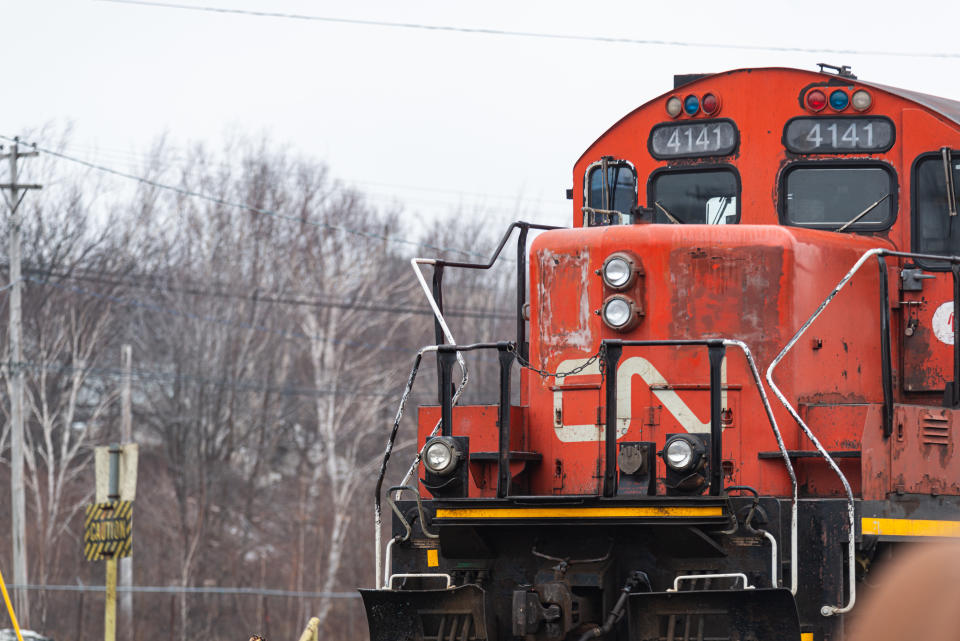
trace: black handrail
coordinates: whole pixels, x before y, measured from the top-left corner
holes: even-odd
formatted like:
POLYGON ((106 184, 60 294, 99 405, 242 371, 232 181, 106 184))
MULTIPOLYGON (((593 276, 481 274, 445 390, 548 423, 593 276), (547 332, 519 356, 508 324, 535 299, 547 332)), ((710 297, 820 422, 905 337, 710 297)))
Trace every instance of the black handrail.
POLYGON ((623 347, 671 346, 707 346, 710 368, 711 432, 710 495, 719 496, 722 490, 722 444, 721 367, 726 347, 723 339, 634 340, 603 339, 600 346, 604 353, 606 413, 605 430, 605 452, 606 456, 604 473, 603 496, 610 497, 616 495, 617 488, 616 465, 617 380, 617 368, 623 347))
POLYGON ((952 387, 952 393, 951 406, 955 408, 960 407, 960 349, 957 348, 960 343, 960 264, 954 262, 951 266, 953 281, 953 311, 954 347, 954 375, 952 387))
MULTIPOLYGON (((441 314, 443 310, 442 295, 442 282, 445 267, 485 270, 489 269, 495 264, 515 228, 519 230, 517 248, 517 306, 516 310, 517 328, 516 348, 520 358, 529 359, 529 347, 526 341, 525 322, 523 315, 523 308, 526 303, 526 246, 529 229, 548 230, 564 229, 561 227, 518 221, 514 221, 508 228, 502 237, 490 260, 486 263, 457 262, 438 259, 434 260, 433 287, 433 295, 441 314)), ((439 319, 434 318, 436 341, 438 345, 445 342, 439 319)))
POLYGON ((882 419, 883 435, 888 438, 892 432, 893 412, 892 362, 890 332, 889 287, 887 264, 884 256, 878 255, 881 305, 881 371, 883 396, 882 419))
POLYGON ((439 373, 441 396, 441 435, 446 436, 453 436, 452 403, 452 371, 456 358, 457 352, 470 351, 482 349, 497 349, 499 354, 500 389, 498 407, 498 469, 497 498, 504 498, 509 495, 511 478, 509 466, 511 424, 510 419, 510 374, 515 356, 515 344, 502 341, 494 343, 480 343, 464 345, 438 345, 438 356, 440 367, 439 373))

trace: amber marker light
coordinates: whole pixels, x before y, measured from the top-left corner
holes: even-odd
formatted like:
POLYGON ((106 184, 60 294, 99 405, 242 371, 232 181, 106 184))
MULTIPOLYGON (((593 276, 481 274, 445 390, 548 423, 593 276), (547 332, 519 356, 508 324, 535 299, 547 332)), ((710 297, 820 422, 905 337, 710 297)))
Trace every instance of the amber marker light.
POLYGON ((854 110, 862 112, 870 108, 872 104, 872 96, 865 90, 861 89, 854 92, 851 99, 851 104, 854 110))
POLYGON ((673 96, 667 100, 665 107, 668 115, 672 118, 679 116, 683 108, 682 102, 679 97, 673 96))

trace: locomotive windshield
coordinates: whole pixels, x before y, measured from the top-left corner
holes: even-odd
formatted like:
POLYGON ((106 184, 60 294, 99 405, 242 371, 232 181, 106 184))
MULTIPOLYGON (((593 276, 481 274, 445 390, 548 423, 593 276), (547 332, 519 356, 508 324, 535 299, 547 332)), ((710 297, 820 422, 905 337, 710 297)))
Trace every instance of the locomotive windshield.
POLYGON ((733 224, 739 220, 738 200, 739 184, 736 172, 731 169, 712 169, 691 171, 667 171, 655 174, 650 183, 648 203, 653 210, 655 223, 704 224, 733 224))
POLYGON ((859 230, 884 229, 892 224, 895 208, 892 196, 896 194, 893 174, 884 166, 825 166, 799 165, 785 171, 783 183, 784 202, 783 209, 784 223, 790 225, 836 230, 855 219, 850 228, 859 230), (865 211, 863 217, 856 218, 865 211))

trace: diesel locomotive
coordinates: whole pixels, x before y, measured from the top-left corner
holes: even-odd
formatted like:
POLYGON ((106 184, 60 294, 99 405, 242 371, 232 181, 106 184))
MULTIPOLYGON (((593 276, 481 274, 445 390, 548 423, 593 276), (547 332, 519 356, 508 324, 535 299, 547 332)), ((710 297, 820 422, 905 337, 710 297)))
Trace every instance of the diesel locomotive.
POLYGON ((572 226, 561 228, 513 223, 488 264, 414 258, 413 266, 435 314, 436 344, 419 350, 385 453, 376 494, 376 585, 362 591, 372 641, 587 640, 840 640, 874 569, 906 542, 960 537, 960 464, 953 424, 960 426, 960 204, 960 102, 862 81, 847 68, 822 65, 819 72, 765 67, 675 78, 675 88, 632 111, 602 134, 573 165, 572 226), (516 334, 476 344, 458 344, 443 314, 443 275, 451 269, 489 269, 517 232, 516 334), (383 481, 407 396, 424 357, 437 360, 438 405, 418 408, 418 453, 403 484, 387 488, 383 481), (488 405, 459 405, 470 361, 479 357, 499 363, 500 395, 488 405))

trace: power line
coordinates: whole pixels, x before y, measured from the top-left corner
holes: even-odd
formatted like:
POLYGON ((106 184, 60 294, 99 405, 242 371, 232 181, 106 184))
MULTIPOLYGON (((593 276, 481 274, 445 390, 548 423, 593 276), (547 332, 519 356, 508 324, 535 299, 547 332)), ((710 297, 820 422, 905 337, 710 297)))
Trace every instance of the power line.
MULTIPOLYGON (((162 183, 148 178, 117 170, 56 151, 39 146, 35 143, 21 143, 30 146, 37 151, 102 172, 131 180, 157 188, 208 201, 217 204, 279 219, 382 241, 432 249, 439 251, 452 252, 484 258, 486 255, 461 249, 437 246, 426 243, 365 231, 310 220, 304 217, 291 216, 247 204, 230 201, 206 194, 162 183)), ((0 134, 0 139, 15 143, 20 141, 18 137, 12 137, 0 134)))
MULTIPOLYGON (((468 199, 478 202, 483 202, 488 199, 535 205, 562 206, 566 201, 564 197, 549 198, 473 191, 427 186, 379 182, 341 177, 335 180, 349 188, 355 185, 364 186, 362 190, 354 188, 365 196, 370 197, 371 193, 382 198, 390 197, 395 191, 422 192, 436 193, 440 197, 468 199)), ((154 155, 141 152, 69 143, 62 147, 86 156, 106 156, 109 161, 124 163, 133 166, 157 159, 154 155)), ((420 198, 411 198, 416 201, 437 204, 449 204, 449 201, 420 198)), ((184 161, 187 157, 175 155, 166 157, 178 161, 184 161)), ((235 166, 223 161, 213 165, 228 168, 235 166)), ((403 201, 411 200, 408 196, 403 201)), ((500 211, 508 211, 501 207, 500 211)))
MULTIPOLYGON (((132 298, 126 298, 95 292, 78 287, 57 283, 31 276, 23 279, 36 283, 119 304, 159 312, 164 314, 186 318, 227 327, 262 332, 286 338, 317 340, 335 344, 380 351, 410 354, 411 348, 381 344, 377 344, 310 335, 302 332, 289 332, 251 323, 238 322, 212 316, 207 316, 180 310, 153 303, 148 303, 132 298)), ((497 362, 495 359, 478 356, 474 358, 478 362, 497 362)))
MULTIPOLYGON (((100 284, 186 294, 191 296, 247 300, 261 303, 321 308, 333 308, 390 313, 404 313, 433 316, 433 312, 427 307, 420 307, 396 305, 383 305, 325 299, 312 299, 297 297, 284 297, 267 295, 258 293, 241 293, 215 289, 173 287, 152 278, 140 281, 118 278, 106 272, 80 273, 62 272, 32 268, 24 268, 24 273, 44 277, 52 277, 96 283, 100 284)), ((496 320, 514 320, 516 315, 505 310, 477 311, 444 309, 444 316, 496 320)), ((10 288, 12 283, 0 288, 0 293, 10 288)))
MULTIPOLYGON (((180 381, 199 385, 253 392, 268 392, 283 396, 309 396, 313 397, 334 396, 352 396, 374 398, 386 397, 395 398, 398 394, 380 391, 373 391, 355 388, 343 389, 324 389, 272 384, 268 382, 235 381, 195 375, 174 374, 157 370, 135 368, 129 371, 132 380, 156 382, 173 382, 180 381)), ((28 369, 54 372, 83 373, 103 379, 114 379, 127 377, 127 372, 121 368, 92 366, 75 366, 64 364, 29 361, 20 362, 6 361, 0 362, 0 366, 11 369, 18 367, 28 369)))
MULTIPOLYGON (((360 598, 360 594, 356 592, 314 592, 259 588, 235 587, 152 586, 117 586, 116 591, 121 592, 171 594, 222 594, 306 598, 354 599, 360 598)), ((48 585, 26 584, 10 584, 8 588, 13 589, 84 592, 104 592, 106 586, 100 585, 86 585, 54 584, 48 585)))
POLYGON ((233 328, 263 332, 286 338, 316 340, 349 346, 377 350, 410 353, 410 349, 316 336, 300 332, 289 332, 251 323, 231 321, 226 319, 179 310, 154 303, 149 303, 135 299, 116 296, 95 292, 78 287, 66 285, 35 277, 28 277, 24 279, 38 284, 51 286, 60 289, 122 305, 144 309, 170 315, 233 328))
POLYGON ((345 18, 205 6, 192 6, 182 4, 141 0, 94 0, 101 2, 219 13, 302 20, 344 24, 489 35, 559 40, 674 47, 681 47, 798 53, 819 53, 920 58, 960 58, 960 53, 933 53, 799 47, 719 43, 708 43, 609 36, 565 34, 443 25, 345 18))

